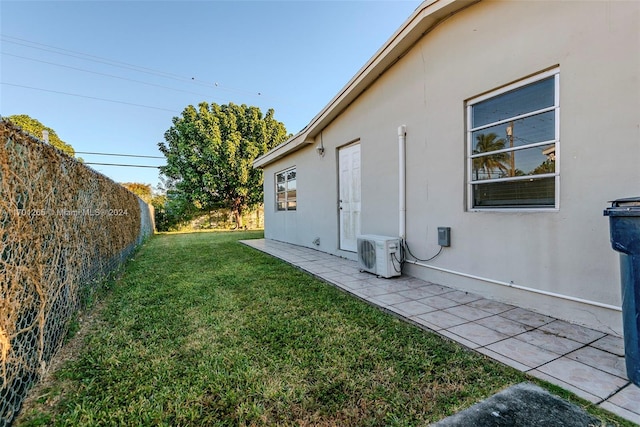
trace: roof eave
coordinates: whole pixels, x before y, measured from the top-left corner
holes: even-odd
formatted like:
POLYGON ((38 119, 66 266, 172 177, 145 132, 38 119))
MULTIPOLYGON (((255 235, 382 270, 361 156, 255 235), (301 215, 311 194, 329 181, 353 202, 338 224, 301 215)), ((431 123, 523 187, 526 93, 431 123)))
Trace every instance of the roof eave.
POLYGON ((356 74, 324 108, 317 114, 303 130, 282 144, 276 147, 254 161, 254 167, 261 168, 313 142, 316 135, 330 123, 353 102, 386 71, 401 58, 427 33, 444 20, 464 8, 481 0, 428 0, 423 2, 403 24, 356 74))
POLYGON ((253 168, 262 168, 294 151, 298 150, 310 142, 305 141, 305 132, 307 127, 300 132, 279 145, 275 147, 263 155, 255 159, 253 163, 253 168))

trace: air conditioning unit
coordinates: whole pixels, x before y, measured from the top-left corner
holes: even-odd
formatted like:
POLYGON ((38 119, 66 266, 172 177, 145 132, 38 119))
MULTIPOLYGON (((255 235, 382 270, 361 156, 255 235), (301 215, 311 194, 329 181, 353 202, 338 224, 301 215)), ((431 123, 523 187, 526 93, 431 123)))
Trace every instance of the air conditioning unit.
POLYGON ((400 239, 398 238, 374 235, 362 235, 357 237, 357 249, 359 268, 363 271, 369 272, 385 278, 401 275, 401 268, 400 239))

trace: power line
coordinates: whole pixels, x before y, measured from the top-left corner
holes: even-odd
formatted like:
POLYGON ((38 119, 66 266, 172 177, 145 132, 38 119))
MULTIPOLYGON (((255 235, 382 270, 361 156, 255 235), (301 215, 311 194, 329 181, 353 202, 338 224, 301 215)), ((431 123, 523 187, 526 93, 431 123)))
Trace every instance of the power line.
POLYGON ((119 76, 111 74, 94 71, 65 65, 47 61, 37 59, 13 54, 5 52, 1 54, 27 60, 65 68, 97 75, 109 77, 113 78, 132 82, 146 85, 170 90, 182 92, 205 97, 211 97, 206 95, 196 92, 175 88, 157 84, 129 78, 119 76))
POLYGON ((85 162, 84 165, 93 165, 114 166, 128 167, 149 168, 153 168, 157 169, 161 167, 159 166, 135 165, 121 164, 119 164, 103 163, 85 162))
POLYGON ((0 82, 0 84, 5 85, 35 90, 78 97, 115 103, 139 107, 171 112, 171 113, 180 114, 177 111, 164 108, 133 103, 122 101, 114 100, 103 98, 84 95, 52 90, 10 83, 4 82, 0 82))
POLYGON ((136 155, 126 154, 109 153, 89 152, 75 151, 76 154, 87 154, 94 155, 115 156, 127 157, 144 158, 165 159, 165 157, 161 156, 136 155))
MULTIPOLYGON (((193 77, 188 77, 175 74, 150 68, 88 54, 28 40, 3 34, 0 35, 4 42, 52 53, 72 57, 82 60, 104 64, 106 65, 161 77, 182 82, 188 82, 202 87, 261 98, 262 99, 282 102, 290 106, 301 106, 300 100, 281 99, 270 96, 266 96, 260 91, 230 87, 224 85, 217 82, 210 82, 202 81, 193 77), (28 43, 29 44, 21 43, 15 40, 28 43)), ((128 78, 83 69, 26 57, 8 53, 2 52, 3 54, 29 60, 86 72, 139 83, 171 90, 184 92, 200 96, 205 96, 214 99, 223 99, 219 96, 210 96, 186 90, 179 89, 128 78)))
POLYGON ((115 67, 127 69, 143 73, 151 74, 167 78, 186 81, 190 81, 190 79, 185 77, 148 68, 100 57, 84 53, 49 45, 44 44, 2 34, 5 42, 14 44, 30 48, 44 51, 88 61, 100 63, 115 67), (17 40, 28 43, 28 44, 18 42, 11 40, 6 40, 6 38, 17 40), (70 53, 62 53, 64 52, 72 52, 70 53), (37 46, 31 46, 30 44, 35 45, 37 46), (57 50, 62 51, 62 52, 55 51, 57 50))
POLYGON ((262 96, 261 91, 253 91, 242 89, 227 87, 216 82, 208 82, 195 79, 195 77, 187 77, 150 68, 110 59, 54 46, 40 43, 4 34, 0 34, 4 41, 10 43, 34 49, 41 50, 61 55, 68 56, 83 60, 95 62, 148 74, 159 76, 164 78, 187 82, 201 86, 256 96, 262 96), (27 44, 19 42, 26 42, 27 44))

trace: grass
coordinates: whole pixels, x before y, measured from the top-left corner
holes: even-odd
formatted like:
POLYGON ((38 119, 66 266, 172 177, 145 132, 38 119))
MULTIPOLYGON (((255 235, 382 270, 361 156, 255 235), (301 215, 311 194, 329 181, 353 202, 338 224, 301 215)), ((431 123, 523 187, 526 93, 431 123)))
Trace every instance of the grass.
MULTIPOLYGON (((35 403, 25 408, 17 425, 173 425, 233 426, 244 425, 406 426, 425 425, 456 412, 511 385, 527 380, 526 375, 401 321, 282 262, 238 243, 239 239, 262 237, 256 231, 217 233, 167 234, 153 237, 129 263, 125 271, 106 296, 96 320, 89 327, 79 354, 56 372, 35 403)), ((618 424, 626 423, 558 389, 554 389, 584 406, 607 422, 618 424)))

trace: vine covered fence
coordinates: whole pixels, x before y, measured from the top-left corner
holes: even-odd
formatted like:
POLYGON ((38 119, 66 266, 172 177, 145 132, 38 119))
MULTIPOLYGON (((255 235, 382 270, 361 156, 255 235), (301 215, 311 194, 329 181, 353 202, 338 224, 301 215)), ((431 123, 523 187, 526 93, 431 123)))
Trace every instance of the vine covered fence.
POLYGON ((56 351, 60 348, 76 313, 87 298, 108 275, 124 262, 145 237, 153 233, 153 213, 147 204, 123 187, 56 149, 28 135, 5 120, 0 120, 0 426, 11 425, 30 387, 42 376, 56 351))

